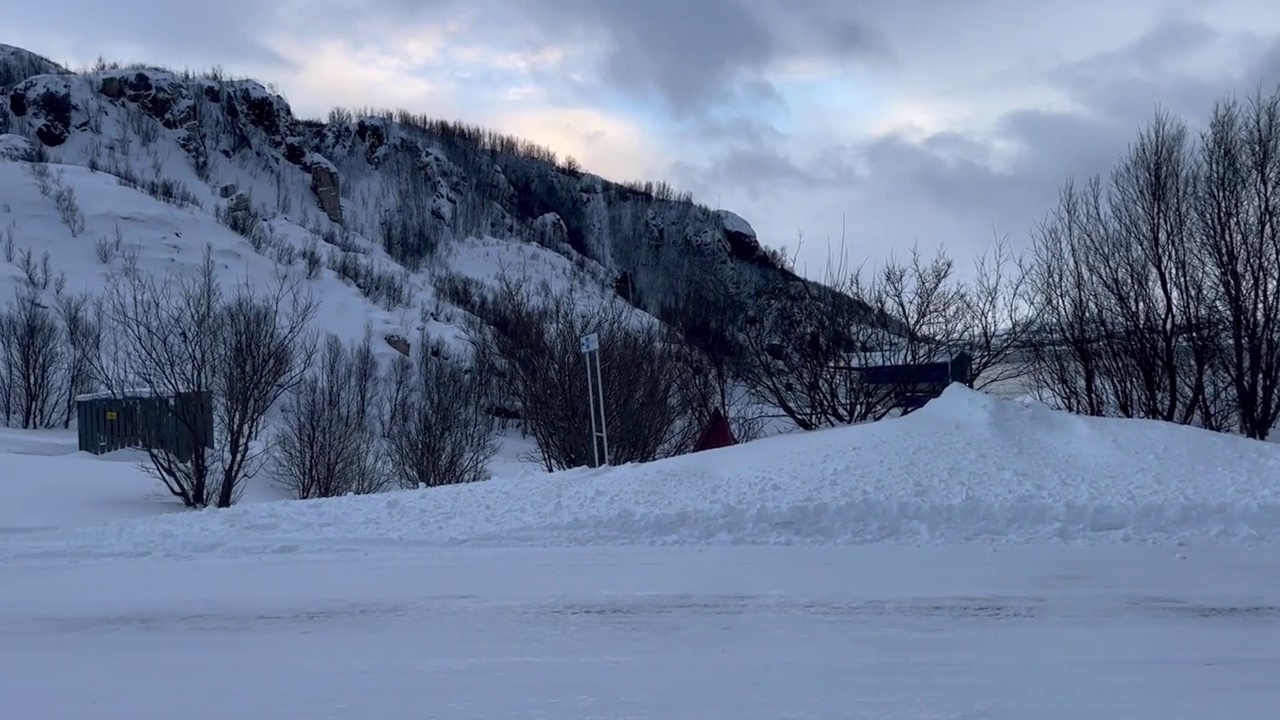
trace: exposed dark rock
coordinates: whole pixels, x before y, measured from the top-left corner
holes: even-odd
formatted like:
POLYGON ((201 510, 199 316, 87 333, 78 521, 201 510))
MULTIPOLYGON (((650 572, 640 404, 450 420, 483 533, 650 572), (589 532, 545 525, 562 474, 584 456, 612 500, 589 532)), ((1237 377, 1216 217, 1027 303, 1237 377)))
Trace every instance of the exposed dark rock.
POLYGON ((402 336, 397 334, 389 334, 384 337, 387 344, 405 357, 410 357, 410 342, 402 336))
POLYGON ((124 89, 119 77, 113 76, 103 77, 100 87, 100 93, 105 96, 112 99, 119 99, 124 97, 124 89))
POLYGON ((10 93, 10 109, 16 117, 25 117, 30 115, 33 120, 41 121, 36 130, 36 137, 47 147, 62 145, 68 138, 73 128, 72 116, 76 108, 72 100, 70 84, 64 79, 44 76, 27 79, 10 93))
POLYGON ((54 147, 59 146, 66 142, 69 136, 69 129, 63 126, 55 125, 49 122, 43 122, 36 130, 36 136, 46 147, 54 147))
POLYGON ((295 165, 301 165, 306 157, 307 152, 295 139, 291 139, 285 142, 284 152, 284 156, 287 161, 295 165))
POLYGON ((259 128, 269 136, 277 136, 280 132, 281 128, 277 117, 275 105, 270 98, 251 94, 247 89, 241 93, 245 106, 246 114, 250 122, 259 128))
POLYGON ((342 224, 343 218, 340 197, 340 181, 336 168, 329 162, 320 156, 314 156, 310 159, 311 189, 316 196, 320 206, 330 220, 337 224, 342 224))

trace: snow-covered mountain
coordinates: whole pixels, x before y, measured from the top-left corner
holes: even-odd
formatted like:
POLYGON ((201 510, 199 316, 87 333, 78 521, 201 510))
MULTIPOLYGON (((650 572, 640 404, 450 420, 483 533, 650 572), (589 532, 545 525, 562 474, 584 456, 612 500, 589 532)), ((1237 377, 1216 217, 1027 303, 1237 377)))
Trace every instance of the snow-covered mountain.
MULTIPOLYGON (((324 310, 325 323, 338 327, 372 321, 390 334, 413 335, 423 323, 439 322, 438 334, 449 333, 448 304, 435 293, 444 278, 458 274, 481 278, 520 263, 536 263, 533 276, 569 278, 610 300, 618 298, 668 321, 684 307, 713 304, 731 318, 747 313, 754 298, 786 286, 811 286, 785 269, 777 254, 763 249, 749 223, 737 215, 700 206, 662 184, 616 183, 583 171, 545 148, 470 126, 397 112, 354 112, 336 108, 325 121, 298 119, 285 99, 255 80, 176 72, 153 67, 105 65, 77 74, 23 49, 0 45, 0 159, 38 160, 72 190, 84 219, 62 217, 53 183, 6 164, 2 189, 7 207, 0 221, 16 246, 53 249, 52 270, 76 286, 91 283, 96 261, 126 245, 158 262, 194 259, 204 243, 214 242, 229 269, 303 262, 306 249, 349 261, 329 263, 346 280, 347 290, 325 289, 325 302, 356 306, 352 287, 363 289, 368 305, 358 317, 324 310), (17 199, 38 190, 48 198, 46 211, 15 210, 17 199)), ((12 260, 0 280, 16 273, 12 260)))

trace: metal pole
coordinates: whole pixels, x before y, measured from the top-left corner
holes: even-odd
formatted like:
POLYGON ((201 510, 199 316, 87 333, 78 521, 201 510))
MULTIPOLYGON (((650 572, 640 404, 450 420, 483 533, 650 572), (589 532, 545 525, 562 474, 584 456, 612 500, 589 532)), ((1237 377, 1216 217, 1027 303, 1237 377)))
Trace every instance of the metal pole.
POLYGON ((597 441, 596 414, 593 399, 594 394, 591 373, 591 368, 590 353, 584 353, 584 365, 586 366, 588 395, 588 403, 589 413, 591 420, 591 435, 594 463, 597 468, 600 464, 599 459, 599 449, 597 441))
POLYGON ((596 349, 595 354, 597 383, 599 395, 599 403, 601 426, 601 434, 603 445, 605 461, 605 465, 610 465, 610 459, 607 434, 607 424, 605 410, 603 380, 600 363, 600 350, 596 349))

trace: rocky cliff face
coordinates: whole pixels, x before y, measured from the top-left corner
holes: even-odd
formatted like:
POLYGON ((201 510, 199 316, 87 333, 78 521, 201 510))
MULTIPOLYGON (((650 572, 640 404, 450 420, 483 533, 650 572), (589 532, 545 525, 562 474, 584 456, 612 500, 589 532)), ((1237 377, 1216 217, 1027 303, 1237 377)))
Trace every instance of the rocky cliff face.
POLYGON ((700 206, 661 187, 618 184, 582 171, 542 148, 476 128, 399 113, 359 117, 339 109, 324 122, 297 119, 285 99, 252 80, 177 73, 150 67, 110 68, 74 75, 33 54, 10 50, 4 71, 5 131, 20 134, 60 161, 84 164, 123 176, 144 175, 139 157, 148 158, 157 180, 183 185, 183 192, 245 212, 287 214, 324 232, 356 234, 377 243, 406 266, 417 267, 457 238, 482 235, 532 240, 580 261, 598 263, 632 303, 654 314, 670 313, 674 304, 694 302, 714 288, 730 288, 744 311, 761 288, 800 282, 763 249, 750 225, 737 215, 700 206))

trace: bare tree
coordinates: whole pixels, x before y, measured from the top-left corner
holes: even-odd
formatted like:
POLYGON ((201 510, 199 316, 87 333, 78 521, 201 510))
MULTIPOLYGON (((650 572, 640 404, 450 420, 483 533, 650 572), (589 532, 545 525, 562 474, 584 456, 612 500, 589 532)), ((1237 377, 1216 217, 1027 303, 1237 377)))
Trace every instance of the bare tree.
POLYGON ((1234 396, 1238 428, 1247 438, 1266 439, 1280 417, 1280 89, 1265 98, 1259 91, 1245 107, 1234 101, 1219 102, 1212 112, 1207 130, 1201 135, 1200 160, 1203 169, 1195 210, 1201 250, 1199 257, 1214 285, 1212 297, 1205 300, 1205 306, 1220 311, 1221 323, 1210 317, 1202 320, 1221 336, 1222 368, 1234 396))
POLYGON ((667 321, 669 330, 665 341, 672 350, 672 359, 677 365, 675 388, 685 422, 681 422, 675 446, 683 450, 690 450, 716 410, 724 413, 736 441, 747 442, 762 435, 765 417, 739 378, 742 352, 732 302, 745 292, 731 273, 724 272, 722 266, 695 256, 682 268, 682 280, 659 306, 658 315, 667 321))
POLYGON ((580 347, 580 337, 592 332, 599 335, 610 461, 617 464, 648 461, 677 451, 679 429, 688 419, 674 389, 679 372, 675 346, 656 323, 633 312, 622 303, 585 301, 576 289, 554 290, 544 282, 536 292, 523 280, 503 276, 495 297, 479 310, 483 316, 470 327, 477 363, 501 381, 512 401, 508 405, 518 407, 525 427, 537 443, 540 460, 549 471, 595 464, 585 360, 580 347))
POLYGON ((66 342, 62 418, 63 427, 68 428, 75 413, 76 396, 94 391, 96 387, 93 372, 102 343, 101 327, 92 313, 94 307, 88 295, 59 295, 57 299, 57 309, 66 342))
MULTIPOLYGON (((212 394, 222 365, 222 318, 219 310, 224 300, 210 250, 206 250, 202 266, 194 273, 168 276, 162 281, 141 271, 129 257, 102 300, 102 314, 109 327, 103 330, 108 346, 101 355, 95 373, 100 384, 118 397, 144 394, 171 399, 188 394, 212 394)), ((216 498, 215 451, 201 442, 193 442, 189 455, 180 454, 166 446, 147 447, 148 468, 186 507, 203 508, 216 498)), ((167 420, 184 436, 197 439, 205 435, 204 417, 190 404, 174 404, 167 420)))
POLYGON ((1093 267, 1107 304, 1100 328, 1113 350, 1103 356, 1113 382, 1113 398, 1122 414, 1189 424, 1195 421, 1208 362, 1194 353, 1199 346, 1191 341, 1197 329, 1195 313, 1205 275, 1195 266, 1192 256, 1192 201, 1195 184, 1195 170, 1185 124, 1159 112, 1112 174, 1109 198, 1109 232, 1097 238, 1106 242, 1091 248, 1093 267))
POLYGON ((803 430, 861 422, 879 414, 887 399, 884 394, 859 382, 856 375, 859 354, 870 348, 878 336, 870 308, 820 286, 800 280, 777 283, 756 295, 754 305, 745 316, 741 335, 744 349, 742 380, 762 403, 773 407, 803 430))
POLYGON ((476 482, 487 479, 489 462, 496 453, 495 419, 484 407, 486 386, 477 369, 447 356, 442 345, 430 343, 424 332, 417 344, 417 359, 397 358, 397 369, 393 373, 391 396, 394 400, 386 431, 391 465, 400 485, 407 489, 476 482))
MULTIPOLYGON (((865 380, 868 368, 949 361, 967 342, 971 307, 964 287, 955 276, 953 262, 941 249, 930 259, 914 248, 908 261, 891 260, 869 275, 861 268, 847 271, 844 257, 829 263, 823 284, 800 281, 780 283, 758 297, 761 304, 750 313, 743 336, 749 358, 743 377, 755 393, 805 430, 879 420, 892 414, 912 388, 906 378, 897 383, 873 383, 865 380)), ((995 363, 1003 356, 992 350, 988 361, 995 363)))
MULTIPOLYGON (((317 305, 281 275, 266 293, 259 294, 245 281, 228 296, 219 283, 210 247, 206 247, 202 264, 195 273, 169 274, 161 281, 127 261, 103 301, 104 337, 111 339, 100 356, 95 373, 101 384, 119 396, 141 393, 166 398, 207 396, 212 403, 214 448, 195 441, 186 453, 167 447, 148 447, 149 468, 187 507, 231 506, 248 480, 261 468, 262 452, 258 438, 269 409, 302 379, 314 346, 306 331, 317 305)), ((169 420, 183 437, 200 438, 206 435, 205 417, 196 401, 167 404, 169 420)))
POLYGON ((379 492, 387 486, 389 479, 382 439, 370 412, 377 402, 378 378, 369 335, 361 344, 348 348, 336 337, 331 335, 327 339, 317 367, 285 397, 279 429, 274 433, 273 456, 276 477, 299 499, 331 497, 379 492), (375 373, 367 383, 352 380, 360 375, 365 356, 373 359, 375 373))
POLYGON ((20 427, 30 429, 55 427, 58 420, 63 365, 65 349, 55 315, 41 300, 38 290, 28 285, 19 286, 8 310, 0 314, 0 373, 4 378, 4 399, 6 414, 16 416, 20 427))
POLYGON ((318 306, 311 298, 302 294, 297 285, 281 279, 268 293, 259 294, 246 282, 239 285, 235 293, 221 310, 222 356, 214 377, 215 424, 223 445, 221 456, 221 477, 216 505, 221 508, 229 507, 238 497, 244 482, 257 475, 264 455, 258 440, 269 412, 283 396, 303 381, 315 349, 315 342, 308 332, 318 306))
POLYGON ((1029 280, 1032 304, 1040 310, 1027 346, 1031 359, 1031 387, 1040 399, 1074 413, 1096 416, 1106 415, 1098 334, 1097 305, 1093 274, 1087 264, 1086 239, 1101 223, 1101 182, 1095 178, 1082 191, 1070 180, 1061 188, 1058 205, 1049 218, 1033 231, 1034 259, 1029 280))
POLYGON ((1025 253, 1014 253, 1006 238, 1001 238, 976 258, 974 279, 964 287, 961 298, 960 345, 972 358, 969 385, 980 390, 1024 379, 1030 373, 1031 363, 1027 347, 1032 341, 1032 334, 1041 313, 1031 294, 1030 263, 1025 253))
POLYGON ((1037 350, 1037 377, 1043 389, 1072 409, 1092 414, 1147 418, 1210 427, 1221 425, 1222 412, 1213 295, 1209 276, 1200 265, 1194 214, 1200 175, 1184 123, 1158 112, 1112 173, 1106 186, 1096 177, 1082 194, 1067 184, 1056 217, 1037 236, 1036 298, 1044 309, 1044 346, 1037 350))

